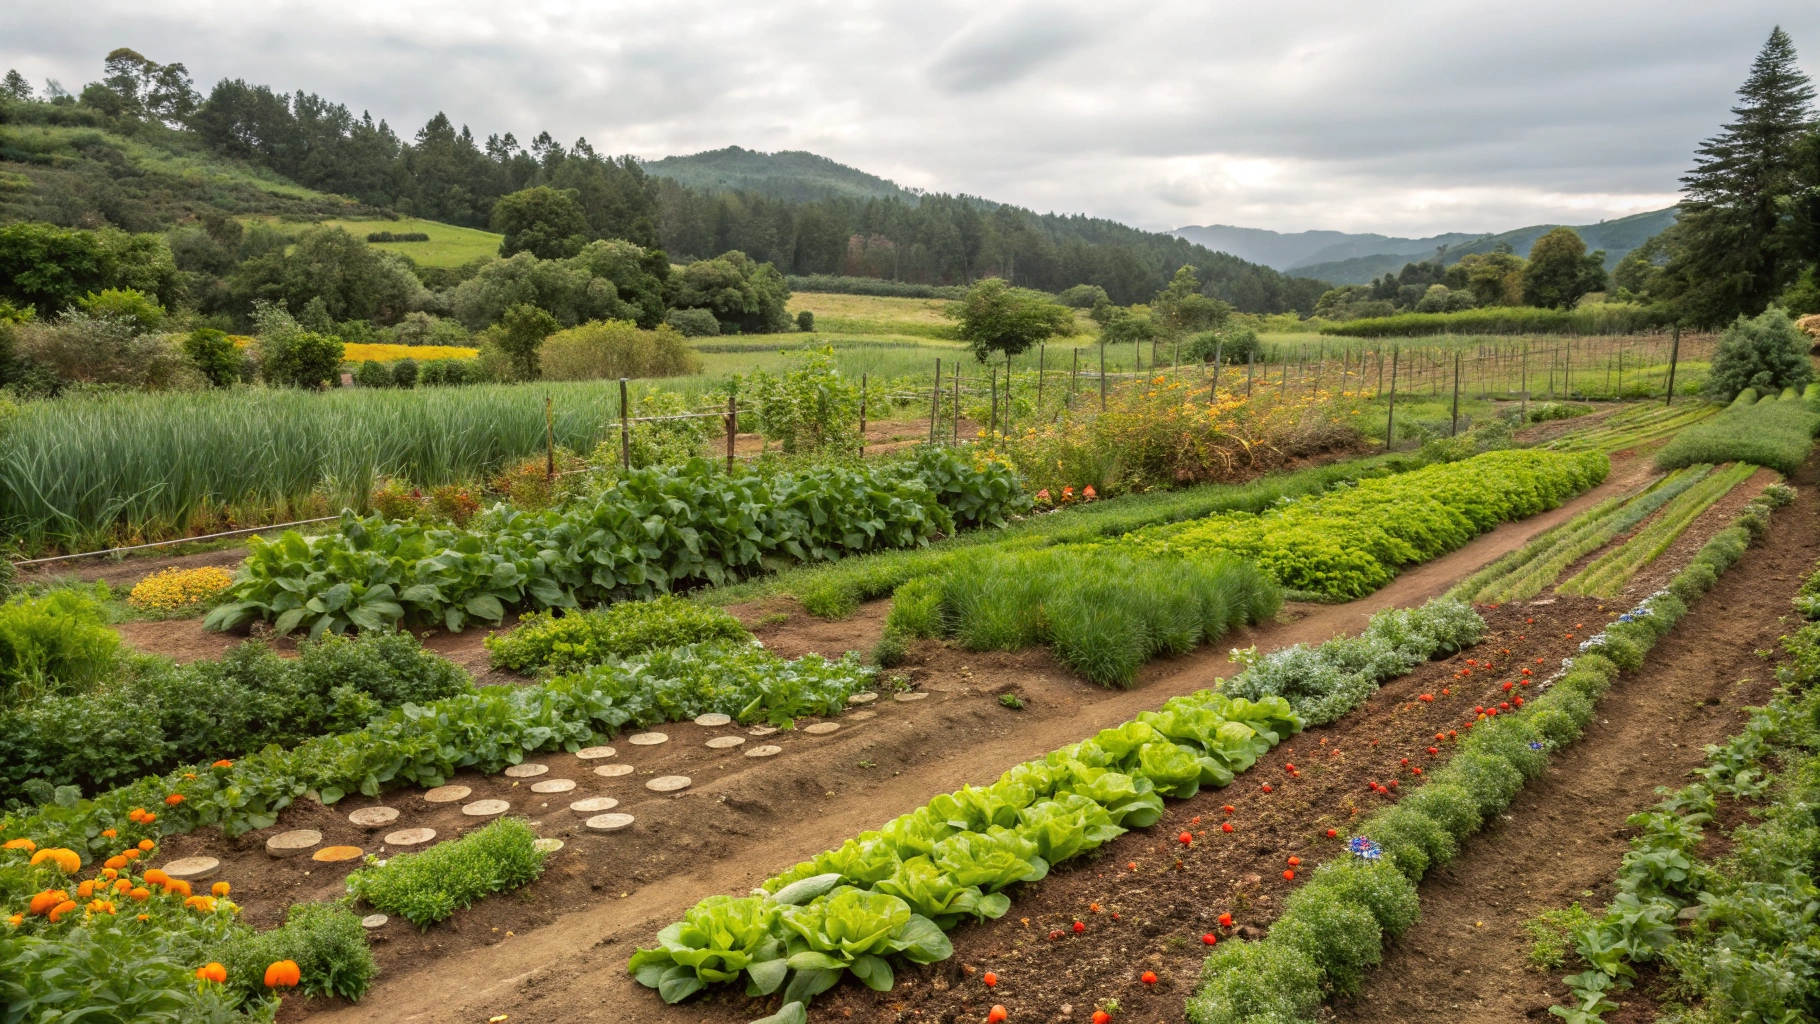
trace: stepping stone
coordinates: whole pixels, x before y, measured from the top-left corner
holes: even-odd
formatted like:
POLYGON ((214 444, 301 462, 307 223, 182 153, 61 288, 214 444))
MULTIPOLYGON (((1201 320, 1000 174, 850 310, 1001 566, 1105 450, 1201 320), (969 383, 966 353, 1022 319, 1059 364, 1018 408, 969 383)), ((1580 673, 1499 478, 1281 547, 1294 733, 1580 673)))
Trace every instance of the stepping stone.
POLYGON ((756 758, 767 758, 781 753, 783 748, 775 745, 761 745, 745 752, 745 756, 756 758))
POLYGON ((847 699, 847 703, 853 705, 859 705, 869 703, 877 700, 878 694, 874 692, 861 692, 852 694, 847 699))
POLYGON ((304 829, 288 831, 271 836, 266 842, 266 850, 271 856, 281 858, 293 856, 318 845, 323 841, 320 831, 304 829))
POLYGON ((899 702, 908 702, 917 701, 925 699, 930 695, 926 692, 917 691, 919 692, 906 692, 895 694, 893 699, 899 702))
POLYGON ((743 736, 731 735, 713 737, 705 742, 705 746, 712 749, 729 749, 737 747, 745 743, 747 739, 743 736))
POLYGON ((696 725, 707 727, 720 727, 728 725, 732 722, 731 716, 720 713, 707 713, 693 719, 696 725))
POLYGON ((877 716, 877 712, 870 709, 863 709, 856 711, 850 712, 846 717, 851 720, 856 721, 868 720, 877 716))
POLYGON ((375 806, 355 810, 349 816, 349 821, 356 825, 367 828, 377 828, 391 823, 398 818, 399 812, 395 807, 375 806))
POLYGON ((597 815, 586 820, 585 826, 592 831, 603 832, 611 832, 621 830, 633 824, 634 820, 633 815, 622 813, 608 813, 597 815))
POLYGON ((578 800, 569 805, 570 810, 578 813, 595 814, 611 810, 619 805, 619 800, 609 797, 594 797, 578 800))
POLYGON ((750 735, 760 737, 770 735, 779 731, 777 727, 762 724, 751 727, 748 731, 750 735))
POLYGON ((661 776, 647 781, 646 788, 653 791, 662 793, 673 792, 686 788, 692 784, 692 780, 686 776, 661 776))
POLYGON ((631 773, 635 770, 631 764, 616 764, 597 767, 594 771, 596 775, 604 777, 620 777, 631 773))
POLYGON ((609 758, 615 756, 617 752, 613 746, 592 746, 578 750, 575 756, 583 760, 589 760, 609 758))
POLYGON ((524 763, 508 767, 503 771, 507 777, 516 778, 528 778, 544 775, 550 770, 546 764, 524 763))
POLYGON ((821 722, 806 726, 803 731, 808 734, 813 735, 825 735, 830 734, 836 731, 840 728, 840 724, 836 722, 821 722))
POLYGON ((362 927, 367 930, 374 930, 382 927, 389 922, 389 916, 382 913, 376 913, 362 918, 361 923, 362 927))
POLYGON ((214 874, 221 864, 217 858, 206 856, 185 857, 163 865, 164 872, 172 878, 186 881, 204 879, 214 874))
POLYGON ((552 779, 534 783, 530 788, 533 793, 544 794, 550 794, 567 792, 575 788, 576 784, 573 780, 565 779, 552 779))
POLYGON ((476 817, 490 817, 502 814, 509 810, 510 805, 507 801, 495 799, 483 799, 463 806, 461 811, 464 815, 476 817))
POLYGON ((424 795, 425 802, 437 804, 457 802, 464 799, 470 795, 472 791, 469 787, 460 785, 446 785, 428 790, 424 795))
POLYGON ((667 742, 669 738, 666 734, 655 732, 645 732, 636 734, 628 738, 628 742, 634 745, 645 746, 653 746, 667 742))
POLYGON ((363 856, 365 852, 358 846, 329 846, 318 850, 311 856, 314 861, 326 863, 340 863, 357 860, 363 856))
POLYGON ((533 848, 538 851, 547 854, 557 852, 565 846, 563 840, 556 838, 541 838, 534 841, 533 848))
POLYGON ((393 832, 386 835, 383 840, 385 845, 405 847, 421 845, 431 841, 437 836, 436 829, 419 827, 406 829, 393 832))

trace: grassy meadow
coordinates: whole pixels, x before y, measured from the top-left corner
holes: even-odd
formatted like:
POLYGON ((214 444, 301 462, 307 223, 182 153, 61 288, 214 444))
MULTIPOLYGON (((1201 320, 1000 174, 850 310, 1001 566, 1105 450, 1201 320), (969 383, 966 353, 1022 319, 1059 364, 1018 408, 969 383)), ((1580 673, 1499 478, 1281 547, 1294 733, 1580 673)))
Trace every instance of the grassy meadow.
POLYGON ((321 222, 326 226, 338 226, 361 238, 372 232, 421 233, 429 235, 428 242, 391 242, 371 243, 377 248, 405 255, 423 267, 455 268, 478 259, 496 257, 504 236, 486 231, 417 218, 404 217, 397 220, 375 219, 328 220, 321 222))

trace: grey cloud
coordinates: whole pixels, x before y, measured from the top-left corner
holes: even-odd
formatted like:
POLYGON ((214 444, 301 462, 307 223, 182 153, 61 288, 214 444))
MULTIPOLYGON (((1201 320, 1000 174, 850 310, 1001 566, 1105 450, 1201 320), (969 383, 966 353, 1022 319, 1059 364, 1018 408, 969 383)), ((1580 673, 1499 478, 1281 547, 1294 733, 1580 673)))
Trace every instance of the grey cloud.
POLYGON ((1061 58, 1087 40, 1090 27, 1070 10, 1049 5, 1029 4, 1006 12, 984 15, 966 25, 942 42, 928 68, 929 77, 939 88, 952 93, 972 93, 1012 83, 1061 58))

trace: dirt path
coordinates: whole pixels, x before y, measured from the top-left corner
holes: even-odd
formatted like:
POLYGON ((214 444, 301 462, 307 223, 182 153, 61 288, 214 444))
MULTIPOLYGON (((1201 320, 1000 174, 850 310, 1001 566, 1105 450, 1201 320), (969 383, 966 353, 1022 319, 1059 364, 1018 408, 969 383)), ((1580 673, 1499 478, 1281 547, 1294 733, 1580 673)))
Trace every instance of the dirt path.
MULTIPOLYGON (((681 797, 627 801, 640 823, 629 838, 577 836, 547 878, 518 897, 492 900, 422 937, 393 924, 377 936, 384 975, 360 1004, 319 1005, 308 1015, 341 1020, 467 1021, 509 1012, 514 1020, 667 1019, 670 1012, 626 976, 622 965, 632 949, 707 893, 742 892, 772 873, 965 783, 988 784, 1011 765, 1091 734, 1232 673, 1223 646, 1256 643, 1265 650, 1356 631, 1380 608, 1414 606, 1544 530, 1648 477, 1648 465, 1628 461, 1599 487, 1554 512, 1497 528, 1458 552, 1412 570, 1369 598, 1338 606, 1297 606, 1292 620, 1229 638, 1218 648, 1147 666, 1132 692, 1103 691, 1081 684, 1041 651, 975 655, 927 644, 907 672, 932 698, 915 704, 882 706, 876 719, 849 724, 805 750, 764 763, 724 756, 681 797), (1009 688, 1026 695, 1028 712, 1008 712, 993 697, 1009 688)), ((806 625, 820 643, 840 639, 843 647, 863 647, 882 619, 882 602, 847 624, 806 625)), ((684 742, 663 757, 706 757, 694 742, 684 742)), ((687 724, 669 730, 686 739, 700 730, 687 724)), ((555 773, 569 765, 549 757, 555 773)))
MULTIPOLYGON (((1793 594, 1820 554, 1820 507, 1811 486, 1802 486, 1796 504, 1775 514, 1769 539, 1747 553, 1667 639, 1652 651, 1642 672, 1625 676, 1601 702, 1599 720, 1488 829, 1472 839, 1452 865, 1431 874, 1420 887, 1424 920, 1393 945, 1358 997, 1332 1007, 1336 1020, 1361 1024, 1404 1024, 1409 1021, 1527 1022, 1552 1019, 1545 1009, 1565 993, 1552 977, 1526 969, 1529 940, 1522 923, 1540 911, 1579 902, 1590 909, 1603 906, 1614 896, 1613 877, 1633 833, 1625 818, 1655 802, 1654 787, 1685 785, 1689 771, 1702 763, 1704 745, 1719 742, 1742 725, 1745 707, 1763 702, 1773 685, 1773 667, 1754 652, 1775 647, 1793 594)), ((1816 476, 1811 462, 1796 482, 1810 485, 1816 476)))

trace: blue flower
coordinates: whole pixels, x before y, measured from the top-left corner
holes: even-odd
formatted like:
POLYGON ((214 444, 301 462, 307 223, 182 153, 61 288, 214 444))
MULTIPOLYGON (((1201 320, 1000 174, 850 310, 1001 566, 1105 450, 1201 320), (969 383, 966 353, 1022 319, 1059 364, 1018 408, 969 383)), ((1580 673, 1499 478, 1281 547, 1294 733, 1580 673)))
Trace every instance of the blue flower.
POLYGON ((1382 851, 1379 845, 1367 837, 1359 836, 1348 840, 1347 846, 1350 852, 1366 860, 1376 860, 1381 858, 1382 851))
POLYGON ((1533 750, 1537 750, 1539 751, 1543 749, 1543 744, 1538 741, 1531 741, 1528 746, 1533 750))

